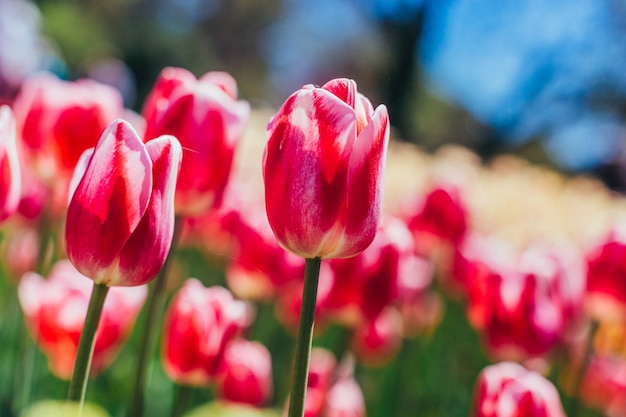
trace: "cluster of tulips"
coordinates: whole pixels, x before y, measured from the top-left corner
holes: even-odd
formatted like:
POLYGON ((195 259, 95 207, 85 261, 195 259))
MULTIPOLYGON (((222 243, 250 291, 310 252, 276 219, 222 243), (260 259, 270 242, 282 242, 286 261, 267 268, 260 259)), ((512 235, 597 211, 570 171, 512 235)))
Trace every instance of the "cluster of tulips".
POLYGON ((308 85, 295 92, 266 123, 266 131, 249 134, 250 104, 238 98, 236 81, 225 72, 210 72, 199 78, 181 68, 164 68, 138 115, 124 108, 116 90, 89 80, 62 81, 47 73, 27 79, 13 102, 0 108, 0 216, 4 222, 3 248, 8 275, 14 279, 21 315, 34 343, 46 355, 51 373, 69 383, 67 400, 51 404, 11 404, 12 413, 26 416, 53 415, 50 407, 61 407, 63 415, 101 415, 102 410, 84 403, 89 380, 110 367, 140 318, 142 322, 128 405, 113 407, 131 417, 143 416, 154 350, 158 349, 163 372, 180 388, 169 416, 213 415, 186 409, 185 389, 209 386, 220 403, 292 417, 365 417, 366 403, 354 366, 383 366, 396 356, 404 339, 425 336, 435 328, 443 313, 443 297, 462 302, 492 364, 477 375, 470 417, 565 417, 558 388, 577 403, 597 408, 610 417, 626 414, 626 239, 617 225, 598 242, 546 239, 514 244, 478 222, 465 182, 449 177, 430 181, 420 192, 396 192, 408 183, 421 181, 407 169, 396 175, 406 148, 392 141, 386 107, 374 107, 350 79, 335 79, 320 87, 308 85), (277 357, 264 345, 248 336, 259 305, 271 304, 279 321, 294 337, 293 358, 277 357), (176 250, 190 245, 219 262, 226 285, 220 285, 210 276, 180 276, 185 268, 174 261, 176 250), (292 378, 288 399, 274 395, 276 361, 289 361, 292 378), (334 352, 315 346, 314 337, 333 325, 344 330, 343 344, 334 352), (262 154, 242 149, 244 134, 260 140, 262 154), (392 189, 392 198, 383 197, 383 187, 392 189))

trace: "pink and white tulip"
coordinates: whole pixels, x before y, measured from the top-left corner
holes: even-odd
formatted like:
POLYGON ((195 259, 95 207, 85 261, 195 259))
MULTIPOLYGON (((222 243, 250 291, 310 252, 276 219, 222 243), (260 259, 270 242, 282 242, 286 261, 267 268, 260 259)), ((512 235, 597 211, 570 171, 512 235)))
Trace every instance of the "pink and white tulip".
MULTIPOLYGON (((50 367, 55 375, 63 379, 68 379, 72 376, 80 335, 83 327, 92 288, 88 279, 75 269, 68 260, 62 260, 55 264, 47 279, 33 272, 26 273, 20 281, 18 289, 19 300, 26 319, 26 324, 36 343, 47 356, 50 367)), ((147 286, 138 286, 131 288, 113 288, 108 292, 96 336, 91 373, 96 374, 106 369, 113 360, 130 333, 147 295, 147 286)))
POLYGON ((173 136, 162 136, 144 144, 130 125, 123 120, 116 120, 108 126, 94 149, 86 151, 76 169, 72 183, 75 188, 69 204, 66 228, 66 245, 69 258, 79 271, 99 284, 129 286, 140 285, 153 279, 163 265, 171 244, 174 225, 174 193, 182 152, 179 142, 173 136))
POLYGON ((382 210, 382 180, 389 137, 389 125, 387 109, 383 104, 374 109, 369 100, 357 91, 356 83, 348 79, 334 79, 320 88, 307 85, 290 96, 270 121, 267 128, 269 138, 263 155, 263 168, 267 214, 271 226, 280 244, 288 250, 304 258, 342 258, 354 256, 369 246, 377 232, 382 210))

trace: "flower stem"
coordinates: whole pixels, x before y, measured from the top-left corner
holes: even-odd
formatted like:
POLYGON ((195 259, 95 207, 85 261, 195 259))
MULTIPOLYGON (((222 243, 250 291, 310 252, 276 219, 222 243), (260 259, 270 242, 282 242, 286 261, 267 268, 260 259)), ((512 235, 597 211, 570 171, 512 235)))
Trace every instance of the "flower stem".
POLYGON ((81 409, 84 402, 87 384, 95 343, 95 337, 106 296, 110 287, 106 285, 94 283, 86 317, 79 342, 73 373, 68 392, 68 401, 79 401, 81 409))
POLYGON ((304 408, 307 384, 314 323, 317 292, 321 259, 319 258, 306 259, 305 270, 304 285, 300 318, 296 343, 296 349, 294 361, 294 368, 292 389, 289 404, 289 410, 288 417, 302 417, 304 413, 304 408))
POLYGON ((177 385, 176 386, 174 398, 172 405, 171 413, 171 417, 181 417, 183 414, 189 401, 190 396, 192 391, 192 387, 185 385, 177 385))
POLYGON ((146 316, 140 343, 140 348, 137 358, 137 366, 135 372, 135 380, 129 408, 127 414, 130 417, 142 417, 144 414, 145 392, 148 378, 149 366, 155 348, 157 335, 160 324, 160 319, 163 313, 165 301, 167 277, 172 258, 180 236, 182 227, 182 217, 176 217, 172 242, 168 255, 162 268, 157 276, 153 281, 150 294, 146 304, 146 316))

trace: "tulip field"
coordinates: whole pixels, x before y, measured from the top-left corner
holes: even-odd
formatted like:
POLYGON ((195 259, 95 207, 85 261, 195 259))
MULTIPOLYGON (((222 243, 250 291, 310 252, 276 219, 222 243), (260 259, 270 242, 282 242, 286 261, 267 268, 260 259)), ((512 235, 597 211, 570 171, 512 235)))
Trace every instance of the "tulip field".
POLYGON ((592 178, 567 176, 508 155, 487 162, 463 147, 449 146, 430 154, 397 139, 384 104, 374 103, 358 91, 356 81, 338 77, 321 86, 306 85, 291 94, 278 109, 251 105, 237 94, 237 81, 227 72, 212 71, 198 77, 184 68, 164 67, 138 114, 124 108, 118 92, 93 80, 63 81, 48 73, 26 79, 14 101, 0 108, 0 203, 2 264, 0 290, 0 416, 171 417, 229 416, 350 417, 620 417, 626 414, 626 201, 592 178))

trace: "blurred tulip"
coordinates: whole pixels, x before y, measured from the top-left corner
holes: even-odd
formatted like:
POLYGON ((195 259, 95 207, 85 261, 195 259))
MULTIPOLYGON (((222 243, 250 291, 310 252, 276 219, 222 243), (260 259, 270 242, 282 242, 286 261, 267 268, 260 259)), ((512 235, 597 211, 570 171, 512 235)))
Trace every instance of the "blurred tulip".
POLYGON ((430 190, 421 201, 413 203, 411 208, 407 210, 406 216, 409 229, 415 234, 419 252, 423 255, 430 255, 438 247, 442 245, 449 245, 456 246, 461 242, 467 230, 467 211, 459 189, 450 185, 439 185, 430 190))
POLYGON ((369 320, 356 328, 353 337, 351 345, 351 349, 354 353, 358 362, 370 366, 382 366, 387 364, 396 354, 400 348, 402 341, 402 317, 396 307, 388 306, 376 317, 369 320))
POLYGON ((366 417, 365 399, 361 388, 351 375, 339 379, 334 383, 327 395, 326 408, 324 417, 366 417))
POLYGON ((518 364, 510 362, 503 362, 484 368, 478 377, 475 387, 473 412, 472 410, 471 417, 566 417, 559 396, 558 392, 552 383, 541 375, 533 371, 528 370, 518 364))
POLYGON ((558 250, 539 245, 527 248, 520 257, 511 253, 495 258, 489 258, 494 252, 485 253, 470 261, 476 263, 475 275, 467 277, 468 315, 472 324, 484 333, 486 346, 489 352, 499 358, 520 360, 545 355, 558 344, 565 341, 569 332, 574 330, 581 323, 582 301, 584 290, 584 267, 580 261, 577 252, 571 253, 563 247, 558 250))
MULTIPOLYGON (((75 269, 68 260, 61 260, 54 265, 47 279, 33 272, 25 273, 18 286, 20 304, 25 315, 28 328, 37 344, 47 356, 51 370, 60 378, 69 379, 72 375, 79 340, 88 307, 92 286, 88 279, 75 269)), ((131 288, 114 288, 110 290, 106 299, 97 333, 91 371, 93 375, 102 372, 113 360, 132 330, 136 318, 147 296, 147 289, 144 285, 131 288)))
POLYGON ((243 403, 258 407, 267 404, 272 394, 272 362, 270 353, 265 346, 258 342, 254 342, 241 339, 236 339, 226 345, 221 364, 218 380, 218 389, 221 398, 232 402, 243 403))
POLYGON ((585 302, 588 313, 596 320, 626 320, 626 234, 621 228, 615 227, 603 242, 592 249, 587 257, 588 266, 586 298, 585 302))
POLYGON ((230 292, 222 287, 216 286, 205 288, 198 279, 191 278, 186 280, 173 299, 167 312, 163 330, 162 343, 162 355, 165 371, 172 380, 183 385, 198 386, 207 385, 214 382, 228 342, 236 338, 250 322, 250 313, 247 306, 243 301, 235 300, 230 292))
POLYGON ((236 145, 243 135, 251 108, 247 102, 237 99, 237 89, 235 80, 226 72, 209 72, 198 80, 186 69, 169 67, 162 71, 145 103, 143 114, 146 120, 145 140, 165 134, 175 135, 180 141, 184 152, 184 159, 179 176, 176 195, 176 213, 187 216, 199 215, 212 206, 219 205, 229 178, 236 145))
POLYGON ((279 246, 267 220, 264 208, 259 206, 250 205, 246 208, 231 212, 230 217, 237 217, 237 220, 230 219, 236 224, 232 226, 235 240, 235 247, 226 274, 227 281, 233 292, 242 297, 259 300, 268 300, 279 294, 284 286, 294 282, 300 282, 304 274, 304 260, 286 251, 279 246))
POLYGON ((0 210, 0 221, 4 220, 17 211, 20 198, 22 186, 20 167, 20 163, 18 155, 16 139, 16 120, 10 107, 4 105, 0 107, 0 210))
POLYGON ((312 348, 311 355, 307 386, 307 395, 305 401, 305 406, 304 417, 322 417, 326 404, 327 394, 331 387, 336 366, 336 360, 334 356, 331 352, 321 348, 312 348))
POLYGON ((355 81, 345 79, 334 79, 318 89, 309 84, 291 95, 268 124, 268 139, 263 158, 263 170, 265 185, 266 206, 269 222, 280 244, 288 250, 304 258, 343 258, 356 255, 369 246, 377 232, 382 208, 382 180, 389 137, 389 126, 387 108, 382 104, 374 110, 369 100, 358 92, 355 81))
MULTIPOLYGON (((42 73, 26 79, 15 101, 14 106, 17 121, 18 135, 21 139, 25 153, 24 159, 32 172, 30 182, 41 182, 46 192, 44 198, 50 199, 51 209, 58 211, 66 208, 68 182, 81 154, 86 150, 95 146, 102 133, 110 122, 122 116, 124 111, 122 98, 118 91, 111 87, 89 79, 83 79, 71 82, 61 80, 49 73, 42 73)), ((36 190, 38 186, 32 183, 29 189, 36 190)), ((27 196, 33 195, 28 191, 27 196)))
POLYGON ((617 417, 624 416, 626 412, 626 360, 622 357, 616 356, 594 355, 591 358, 583 377, 579 391, 580 398, 582 402, 592 407, 602 410, 607 417, 617 417))
POLYGON ((358 255, 347 259, 334 259, 328 262, 334 275, 333 285, 328 298, 323 304, 324 312, 345 324, 350 325, 375 320, 386 306, 399 300, 399 290, 402 285, 406 297, 409 291, 424 291, 431 281, 430 275, 420 275, 418 267, 419 260, 415 252, 415 245, 413 237, 403 221, 396 217, 384 216, 379 230, 371 245, 358 255))
POLYGON ((322 348, 312 348, 311 359, 308 377, 307 392, 305 402, 304 417, 365 417, 365 398, 360 387, 353 377, 353 364, 350 360, 337 364, 334 354, 322 348))
POLYGON ((107 127, 95 149, 86 151, 77 166, 72 182, 75 188, 69 204, 66 227, 66 245, 70 260, 81 272, 99 284, 131 286, 145 283, 154 278, 162 266, 171 245, 174 223, 174 192, 181 156, 180 144, 173 136, 162 136, 144 145, 129 123, 117 119, 107 127))

